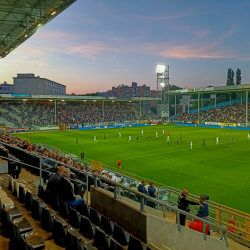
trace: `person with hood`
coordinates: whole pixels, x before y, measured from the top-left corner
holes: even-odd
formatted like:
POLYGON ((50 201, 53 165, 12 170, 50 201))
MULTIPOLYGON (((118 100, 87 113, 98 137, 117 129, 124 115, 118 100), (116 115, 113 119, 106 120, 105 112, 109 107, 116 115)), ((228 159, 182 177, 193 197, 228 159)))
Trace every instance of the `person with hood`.
POLYGON ((209 210, 208 205, 206 201, 206 199, 204 195, 201 195, 199 199, 200 200, 200 204, 204 205, 201 207, 200 205, 200 208, 198 212, 199 215, 200 213, 201 217, 201 218, 205 219, 207 218, 209 214, 209 210))

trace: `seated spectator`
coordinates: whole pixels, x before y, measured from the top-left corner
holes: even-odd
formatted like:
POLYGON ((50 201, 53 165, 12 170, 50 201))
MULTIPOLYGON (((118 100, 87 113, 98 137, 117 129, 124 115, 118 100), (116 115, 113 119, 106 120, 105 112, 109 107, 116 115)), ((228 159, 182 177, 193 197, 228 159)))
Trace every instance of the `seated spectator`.
POLYGON ((122 175, 117 175, 117 182, 120 183, 122 181, 121 176, 122 175))
POLYGON ((118 179, 118 174, 114 175, 111 179, 112 181, 119 182, 117 181, 118 179))
POLYGON ((123 183, 124 186, 129 187, 130 187, 130 185, 128 181, 126 179, 123 183))
MULTIPOLYGON (((49 165, 53 167, 54 166, 54 162, 48 158, 47 158, 43 160, 44 163, 49 165)), ((48 153, 46 150, 43 154, 43 156, 48 157, 48 153)))
POLYGON ((27 151, 32 152, 32 146, 30 145, 27 146, 27 151))
MULTIPOLYGON (((202 232, 202 221, 196 220, 193 221, 195 222, 189 222, 189 228, 199 232, 202 232)), ((206 224, 206 234, 209 235, 210 235, 209 225, 206 224)), ((201 217, 201 215, 197 216, 199 215, 196 216, 201 217)))
POLYGON ((199 199, 200 200, 200 204, 204 205, 203 206, 202 208, 201 206, 199 210, 198 213, 203 219, 208 217, 209 213, 209 210, 208 205, 206 201, 206 199, 204 195, 201 195, 199 199))
POLYGON ((37 153, 42 155, 43 153, 43 151, 40 145, 37 150, 37 153))
MULTIPOLYGON (((150 182, 150 185, 148 189, 149 196, 153 198, 156 198, 157 196, 156 190, 154 186, 154 182, 150 182)), ((156 204, 154 202, 150 202, 150 207, 155 208, 156 204)))
MULTIPOLYGON (((146 182, 144 179, 138 187, 138 192, 140 192, 144 194, 147 194, 147 191, 145 187, 146 186, 146 182)), ((144 204, 145 202, 145 206, 147 204, 147 200, 145 198, 144 204)))
POLYGON ((36 145, 34 143, 32 146, 32 152, 35 153, 36 153, 36 145))
POLYGON ((63 171, 61 178, 59 180, 56 185, 55 189, 55 193, 58 197, 58 198, 67 203, 67 205, 75 209, 81 214, 83 214, 83 205, 85 204, 85 200, 83 199, 76 199, 76 196, 74 195, 72 186, 69 179, 70 177, 70 170, 69 168, 65 168, 63 171))
POLYGON ((55 188, 58 181, 61 177, 64 169, 66 168, 64 166, 60 166, 58 169, 58 172, 50 177, 49 181, 48 182, 47 187, 46 189, 50 191, 53 194, 55 194, 55 188))

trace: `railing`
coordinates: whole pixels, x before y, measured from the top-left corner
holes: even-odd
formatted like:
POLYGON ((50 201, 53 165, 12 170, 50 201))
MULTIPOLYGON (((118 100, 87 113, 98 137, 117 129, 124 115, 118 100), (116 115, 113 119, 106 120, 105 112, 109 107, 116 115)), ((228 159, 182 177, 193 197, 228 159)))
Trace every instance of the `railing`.
MULTIPOLYGON (((209 221, 196 216, 185 211, 181 210, 176 207, 172 205, 150 197, 146 195, 127 187, 123 185, 108 179, 100 175, 93 173, 91 174, 94 178, 94 185, 97 189, 97 182, 98 178, 107 182, 114 186, 114 198, 119 199, 121 190, 126 190, 140 197, 140 211, 143 212, 145 211, 145 200, 156 203, 158 207, 161 206, 164 210, 168 210, 172 211, 176 214, 177 228, 181 232, 181 227, 179 218, 180 214, 186 215, 193 220, 197 220, 202 221, 202 232, 204 235, 204 241, 207 237, 206 232, 206 225, 208 225, 212 228, 221 233, 228 247, 227 236, 227 230, 223 227, 221 225, 217 225, 209 221)), ((42 185, 42 172, 50 172, 43 169, 42 165, 44 159, 48 159, 48 158, 37 154, 33 154, 33 156, 39 157, 40 161, 40 168, 22 162, 22 166, 23 165, 37 169, 39 169, 40 185, 42 185)), ((86 175, 86 186, 88 191, 88 173, 83 171, 78 170, 72 167, 52 159, 51 160, 56 164, 60 165, 64 165, 66 167, 73 169, 86 175)), ((8 147, 14 148, 26 153, 26 154, 30 152, 13 146, 1 141, 0 144, 6 145, 8 147)), ((7 157, 0 156, 6 160, 16 161, 7 157)), ((82 184, 83 182, 76 180, 70 180, 78 182, 82 184)), ((88 202, 88 192, 87 194, 87 204, 88 202)), ((15 162, 20 163, 19 160, 15 162)), ((171 198, 171 191, 170 196, 171 198)))
MULTIPOLYGON (((214 226, 216 225, 223 226, 227 227, 230 231, 229 232, 229 237, 238 242, 245 245, 250 246, 250 216, 241 212, 228 208, 220 204, 216 203, 212 201, 207 201, 209 208, 209 213, 208 220, 212 222, 214 226), (235 221, 235 225, 230 224, 229 222, 232 216, 236 217, 235 221)), ((163 186, 157 188, 158 195, 157 196, 157 201, 161 202, 170 206, 170 207, 166 208, 166 207, 156 203, 156 209, 163 212, 167 210, 171 212, 175 208, 178 206, 177 201, 179 195, 182 191, 175 188, 169 186, 165 186, 162 184, 163 186)), ((199 200, 198 196, 189 193, 189 199, 196 202, 199 200)), ((43 144, 37 143, 39 145, 53 151, 54 147, 47 144, 43 144)), ((191 206, 191 214, 195 215, 198 212, 195 208, 195 206, 191 206)), ((220 234, 221 234, 221 231, 217 229, 219 228, 213 227, 213 230, 220 234)), ((61 152, 61 155, 64 156, 70 152, 61 152)), ((141 177, 134 175, 139 179, 146 179, 148 178, 141 177)), ((81 163, 85 163, 87 161, 82 161, 78 159, 77 161, 81 163)), ((69 167, 69 166, 65 164, 59 163, 60 164, 69 167)), ((140 181, 136 180, 135 183, 140 183, 140 181)), ((119 172, 124 172, 126 176, 126 172, 119 170, 119 172)), ((107 177, 103 180, 107 181, 107 177)), ((112 172, 116 171, 110 170, 112 172)), ((85 158, 89 161, 89 159, 85 158)), ((76 170, 75 168, 72 169, 76 170)))

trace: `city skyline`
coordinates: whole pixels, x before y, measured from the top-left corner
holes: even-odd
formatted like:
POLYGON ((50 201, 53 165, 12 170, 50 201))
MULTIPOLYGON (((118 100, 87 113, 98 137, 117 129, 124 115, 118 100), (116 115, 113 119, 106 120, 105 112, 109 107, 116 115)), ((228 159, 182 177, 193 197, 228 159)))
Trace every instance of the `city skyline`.
POLYGON ((188 3, 182 0, 175 4, 161 0, 156 2, 145 0, 119 2, 113 1, 78 1, 66 10, 6 57, 0 61, 1 65, 0 83, 6 82, 13 84, 12 78, 18 73, 32 73, 62 84, 67 85, 67 93, 81 94, 95 92, 104 92, 115 86, 123 84, 130 86, 132 82, 137 82, 140 86, 144 84, 156 90, 156 79, 155 66, 159 63, 170 65, 170 84, 189 88, 209 86, 226 86, 227 69, 232 68, 235 72, 238 67, 242 72, 242 84, 250 84, 249 64, 250 60, 250 36, 248 26, 250 5, 248 1, 213 1, 202 3, 196 0, 188 3))

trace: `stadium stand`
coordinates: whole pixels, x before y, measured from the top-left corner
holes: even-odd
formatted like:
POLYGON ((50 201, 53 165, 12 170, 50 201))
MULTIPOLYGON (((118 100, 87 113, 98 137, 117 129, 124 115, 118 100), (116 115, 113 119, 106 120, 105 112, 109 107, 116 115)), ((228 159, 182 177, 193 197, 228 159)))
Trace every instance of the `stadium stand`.
MULTIPOLYGON (((220 108, 215 108, 204 111, 200 111, 200 121, 201 123, 208 122, 213 122, 234 123, 245 123, 246 121, 246 106, 243 102, 243 104, 237 104, 229 106, 225 106, 220 108)), ((190 114, 185 112, 175 116, 173 119, 177 121, 188 122, 193 122, 198 120, 198 112, 190 114)), ((250 119, 250 114, 249 117, 250 119)))
MULTIPOLYGON (((67 126, 78 126, 89 125, 101 122, 112 122, 121 123, 127 121, 134 121, 138 120, 135 111, 136 111, 132 103, 105 103, 103 112, 102 107, 102 103, 98 102, 94 103, 87 102, 85 103, 57 103, 57 120, 67 124, 67 126)), ((45 104, 43 103, 36 104, 28 103, 10 103, 8 104, 0 104, 0 126, 6 126, 9 128, 17 128, 37 126, 43 127, 44 126, 54 126, 59 124, 55 121, 55 107, 50 103, 45 104)), ((144 107, 142 109, 143 119, 155 119, 156 116, 149 110, 144 107)))
MULTIPOLYGON (((141 228, 136 227, 136 222, 132 220, 134 215, 136 219, 141 210, 136 209, 137 204, 141 206, 137 201, 126 202, 126 198, 114 201, 113 199, 117 197, 117 188, 122 187, 126 191, 141 196, 140 201, 143 196, 137 192, 102 177, 99 172, 92 173, 86 170, 86 166, 80 166, 75 162, 82 170, 86 180, 96 185, 90 187, 91 208, 86 206, 86 211, 84 215, 80 215, 71 208, 68 209, 61 201, 53 203, 47 196, 43 186, 35 187, 34 183, 27 182, 21 178, 13 179, 14 174, 6 175, 2 175, 6 181, 5 185, 0 181, 4 190, 0 197, 5 197, 1 200, 2 218, 4 227, 9 238, 18 246, 22 246, 26 245, 27 249, 44 249, 49 246, 53 249, 61 249, 59 246, 69 249, 124 249, 128 244, 128 249, 173 249, 163 245, 155 246, 153 241, 145 243, 146 234, 140 235, 141 228), (115 210, 121 207, 125 208, 117 214, 115 210), (107 207, 110 202, 112 204, 116 203, 117 207, 111 205, 107 207), (107 185, 110 189, 104 189, 107 185), (125 215, 132 213, 130 217, 125 215), (144 243, 139 239, 143 238, 144 243), (6 189, 8 185, 10 190, 6 189)), ((10 135, 6 136, 1 135, 0 142, 2 145, 0 148, 0 156, 7 158, 14 156, 17 160, 22 162, 22 172, 26 174, 30 172, 31 176, 39 175, 39 169, 34 170, 32 166, 39 168, 40 164, 40 157, 39 153, 26 151, 20 148, 27 143, 10 135)), ((148 218, 149 222, 157 224, 157 227, 165 227, 166 221, 161 218, 160 211, 146 207, 147 214, 141 213, 142 218, 148 218), (151 212, 155 216, 149 216, 151 212)), ((54 166, 49 166, 43 163, 43 170, 47 170, 51 174, 55 173, 57 168, 57 164, 67 165, 61 162, 55 162, 56 156, 50 153, 50 160, 54 162, 54 166)), ((217 241, 211 242, 212 238, 215 240, 215 236, 208 240, 211 244, 217 245, 212 249, 226 249, 226 244, 221 241, 217 241)), ((81 180, 71 179, 71 181, 75 187, 77 183, 84 184, 81 180)), ((187 228, 188 231, 182 230, 182 233, 188 233, 195 237, 192 233, 197 233, 187 228)), ((70 170, 81 171, 77 168, 72 166, 70 170)), ((85 191, 81 195, 86 193, 88 184, 85 184, 85 191)), ((74 189, 76 196, 78 193, 77 189, 74 189)), ((237 249, 242 249, 239 244, 237 249)), ((163 234, 159 230, 159 236, 163 234)), ((42 176, 48 178, 47 174, 42 176)), ((63 162, 67 162, 64 157, 63 162)))

